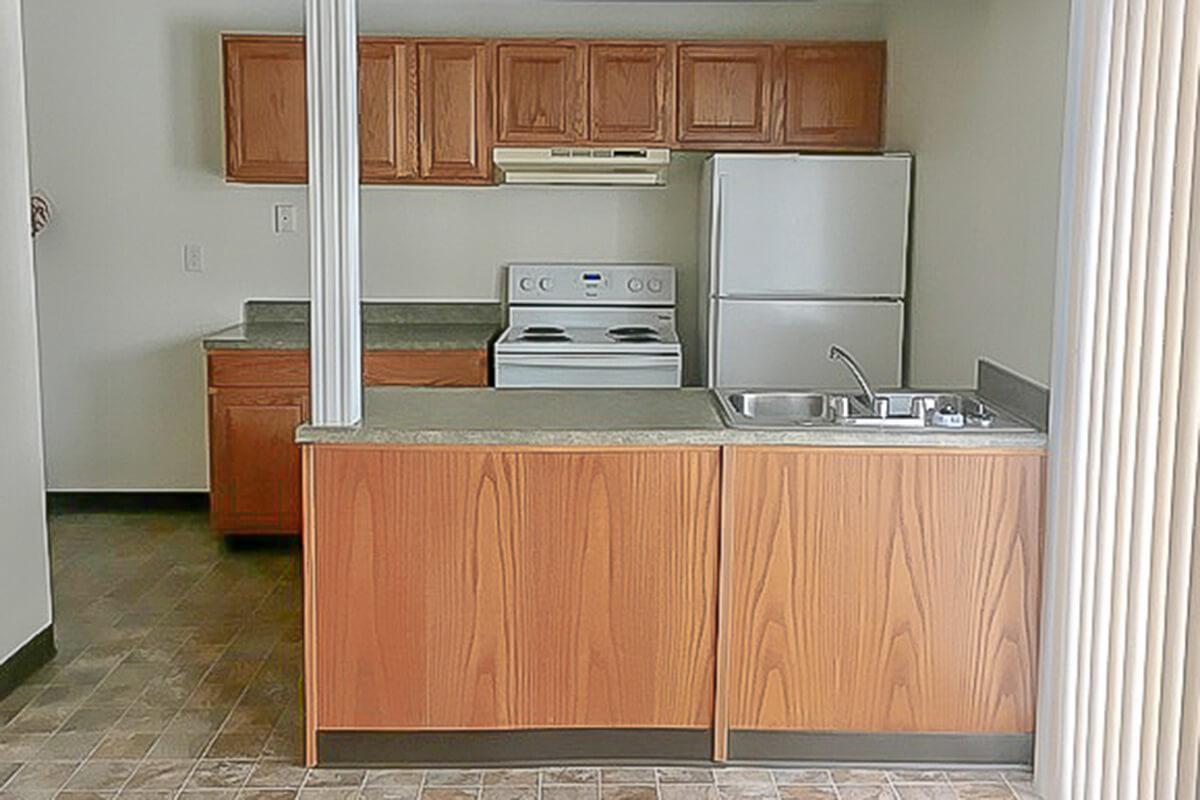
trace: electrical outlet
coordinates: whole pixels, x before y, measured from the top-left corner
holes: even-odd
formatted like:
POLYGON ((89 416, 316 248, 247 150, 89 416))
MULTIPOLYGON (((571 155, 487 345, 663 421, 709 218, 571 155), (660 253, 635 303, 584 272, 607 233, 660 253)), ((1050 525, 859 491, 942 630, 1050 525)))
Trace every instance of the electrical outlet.
POLYGON ((296 206, 289 204, 279 204, 274 206, 274 229, 276 234, 294 233, 296 229, 296 206))
POLYGON ((192 273, 198 273, 203 272, 204 267, 203 260, 203 250, 201 245, 197 244, 184 244, 184 271, 192 273))

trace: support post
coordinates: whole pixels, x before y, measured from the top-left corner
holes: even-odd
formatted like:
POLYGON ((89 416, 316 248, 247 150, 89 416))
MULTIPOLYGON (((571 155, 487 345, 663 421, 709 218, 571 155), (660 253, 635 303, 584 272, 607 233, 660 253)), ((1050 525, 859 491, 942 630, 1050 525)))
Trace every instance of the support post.
POLYGON ((358 425, 362 418, 361 288, 357 90, 357 0, 306 0, 306 30, 308 142, 308 192, 310 232, 311 355, 311 423, 316 426, 337 427, 358 425))

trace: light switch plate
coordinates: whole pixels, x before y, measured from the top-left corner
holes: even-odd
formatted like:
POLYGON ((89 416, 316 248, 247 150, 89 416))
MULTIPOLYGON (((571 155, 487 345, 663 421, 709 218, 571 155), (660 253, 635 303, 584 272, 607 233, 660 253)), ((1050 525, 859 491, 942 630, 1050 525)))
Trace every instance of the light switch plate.
POLYGON ((203 272, 203 249, 201 245, 197 244, 184 244, 184 271, 192 273, 198 273, 203 272))
POLYGON ((289 204, 278 204, 274 206, 274 230, 276 234, 294 233, 296 229, 296 206, 289 204))

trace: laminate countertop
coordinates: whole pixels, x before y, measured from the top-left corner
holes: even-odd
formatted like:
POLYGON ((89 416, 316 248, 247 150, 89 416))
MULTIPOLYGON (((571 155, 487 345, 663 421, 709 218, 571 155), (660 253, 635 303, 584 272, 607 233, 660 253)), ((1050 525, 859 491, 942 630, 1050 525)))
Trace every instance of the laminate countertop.
POLYGON ((822 429, 744 430, 727 427, 710 390, 697 388, 630 390, 512 389, 451 389, 384 387, 365 390, 364 423, 352 428, 322 428, 305 425, 296 430, 299 444, 331 445, 671 446, 770 445, 888 447, 936 447, 1044 449, 1047 437, 1041 431, 986 431, 822 429))
MULTIPOLYGON (((363 346, 365 350, 486 350, 500 331, 499 324, 473 323, 384 322, 363 324, 363 346)), ((205 337, 203 343, 206 350, 289 350, 308 349, 310 345, 309 325, 304 322, 263 322, 240 323, 205 337)))

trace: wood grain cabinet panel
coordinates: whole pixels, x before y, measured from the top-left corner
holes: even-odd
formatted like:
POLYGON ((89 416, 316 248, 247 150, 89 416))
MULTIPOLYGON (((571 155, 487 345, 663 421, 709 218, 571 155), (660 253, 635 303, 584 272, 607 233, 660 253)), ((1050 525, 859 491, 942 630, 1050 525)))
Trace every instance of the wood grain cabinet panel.
POLYGON ((460 387, 483 387, 489 384, 489 371, 488 352, 484 350, 462 350, 458 351, 369 351, 364 354, 364 383, 369 386, 381 386, 394 385, 460 387))
POLYGON ((773 137, 774 49, 770 44, 683 44, 678 47, 677 139, 684 144, 770 144, 773 137))
POLYGON ((491 177, 490 147, 491 143, 490 107, 491 99, 491 82, 487 56, 489 49, 484 43, 424 42, 418 44, 418 102, 421 177, 452 182, 488 182, 491 177))
POLYGON ((404 41, 365 39, 359 44, 359 121, 361 177, 364 182, 378 183, 416 177, 418 170, 416 59, 415 46, 404 41))
POLYGON ((588 46, 589 62, 590 138, 593 143, 623 144, 662 144, 667 142, 672 120, 673 75, 669 45, 662 43, 594 43, 588 46))
MULTIPOLYGON (((222 535, 265 533, 297 534, 301 531, 300 507, 299 451, 294 442, 295 428, 308 419, 309 354, 307 350, 228 350, 208 353, 210 483, 213 530, 222 535)), ((371 386, 486 386, 489 382, 489 363, 487 350, 371 351, 364 353, 364 384, 371 386)))
POLYGON ((784 50, 784 144, 804 147, 855 150, 877 150, 882 146, 886 45, 882 42, 834 42, 787 46, 784 50))
POLYGON ((502 42, 497 47, 497 142, 510 145, 571 144, 584 139, 584 122, 586 98, 586 65, 584 44, 575 42, 518 43, 502 42))
POLYGON ((313 503, 306 547, 315 548, 315 565, 305 578, 315 593, 315 675, 308 676, 319 729, 511 729, 557 727, 703 728, 711 724, 715 641, 715 585, 720 456, 717 450, 532 451, 518 448, 315 448, 311 449, 313 503))
POLYGON ((732 592, 727 602, 731 728, 818 731, 1029 733, 1034 724, 1044 458, 1038 453, 730 448, 726 453, 726 500, 732 556, 732 592))
POLYGON ((476 450, 335 450, 316 448, 314 455, 314 533, 310 546, 315 547, 317 720, 322 729, 506 728, 516 723, 516 616, 510 598, 517 571, 517 467, 515 455, 476 450))
POLYGON ((302 183, 307 180, 307 141, 305 48, 303 38, 298 36, 225 36, 223 40, 225 71, 226 135, 226 175, 229 180, 251 182, 302 183))
POLYGON ((525 502, 522 526, 522 574, 517 597, 523 653, 521 720, 528 727, 622 728, 627 727, 700 728, 711 726, 715 647, 715 587, 719 505, 719 455, 717 451, 667 450, 634 452, 522 453, 520 457, 525 502))
POLYGON ((300 448, 294 443, 295 428, 308 419, 308 392, 304 389, 259 389, 215 389, 210 392, 211 502, 212 525, 217 530, 244 533, 284 534, 298 531, 301 524, 300 448))

